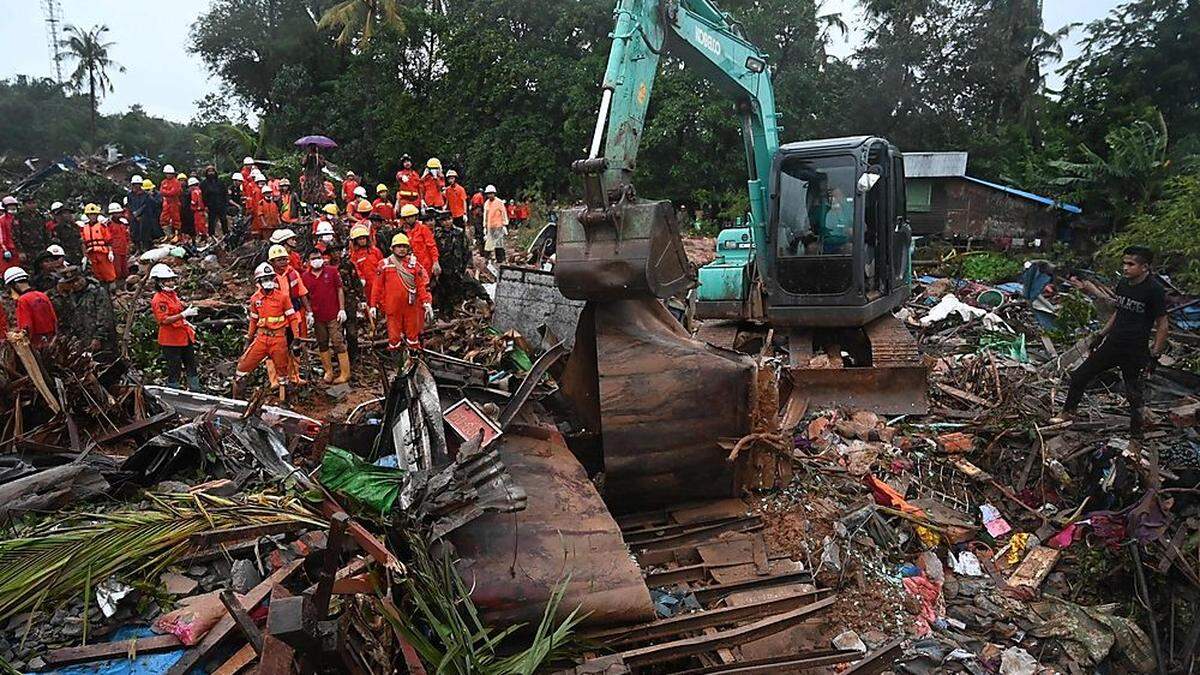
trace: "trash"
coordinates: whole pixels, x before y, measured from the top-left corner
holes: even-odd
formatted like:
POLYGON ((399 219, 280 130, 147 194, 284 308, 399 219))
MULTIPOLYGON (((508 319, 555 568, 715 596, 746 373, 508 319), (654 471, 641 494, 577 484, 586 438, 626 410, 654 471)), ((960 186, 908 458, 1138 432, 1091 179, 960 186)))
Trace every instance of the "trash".
POLYGON ((956 555, 952 552, 949 553, 950 565, 952 570, 957 574, 973 577, 980 577, 984 575, 980 562, 977 556, 970 551, 962 551, 956 555))
POLYGON ((961 302, 952 292, 942 297, 941 301, 918 321, 923 326, 928 326, 943 321, 952 316, 956 316, 963 321, 968 321, 974 319, 981 319, 986 327, 991 330, 1005 330, 1009 332, 1013 332, 1001 318, 995 314, 961 302))
POLYGON ((115 615, 120 602, 133 591, 133 587, 120 583, 111 577, 96 587, 95 594, 97 605, 106 617, 111 617, 115 615))
POLYGON ((202 594, 180 600, 180 607, 159 617, 154 623, 153 628, 158 633, 175 635, 184 644, 190 646, 197 644, 227 612, 221 601, 219 591, 202 594))
POLYGON ((378 467, 363 461, 348 451, 329 445, 324 454, 318 479, 320 483, 330 490, 345 496, 375 517, 388 518, 393 513, 408 473, 399 469, 378 467))
POLYGON ((998 510, 991 504, 985 503, 980 506, 981 517, 986 530, 993 538, 997 538, 1011 531, 1011 527, 1000 514, 998 510))
POLYGON ((1002 651, 1000 669, 1001 675, 1034 675, 1039 667, 1037 660, 1024 649, 1013 646, 1002 651))

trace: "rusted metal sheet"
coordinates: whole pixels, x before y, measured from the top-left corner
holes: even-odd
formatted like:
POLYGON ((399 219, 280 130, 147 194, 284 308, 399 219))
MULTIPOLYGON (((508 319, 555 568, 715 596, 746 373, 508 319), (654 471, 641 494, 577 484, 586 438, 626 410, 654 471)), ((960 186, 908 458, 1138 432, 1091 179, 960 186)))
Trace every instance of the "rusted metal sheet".
POLYGON ((853 410, 868 410, 884 414, 924 414, 928 412, 927 386, 927 370, 922 366, 904 367, 846 368, 793 368, 789 370, 795 389, 808 399, 809 409, 840 407, 853 410))
POLYGON ((687 501, 732 495, 732 467, 717 439, 743 436, 748 430, 749 389, 754 363, 746 356, 718 349, 691 338, 658 300, 643 298, 590 304, 582 315, 572 361, 595 362, 594 380, 589 382, 586 367, 569 368, 563 391, 584 411, 583 418, 598 416, 604 454, 606 501, 615 512, 625 512, 687 501), (579 354, 593 343, 595 352, 579 354))
POLYGON ((529 497, 524 510, 513 514, 487 514, 447 535, 460 558, 459 571, 473 591, 472 597, 489 625, 509 625, 520 622, 536 624, 555 585, 570 575, 570 583, 559 610, 564 615, 579 606, 589 614, 584 625, 601 626, 648 621, 654 617, 652 603, 638 567, 632 562, 617 526, 591 482, 558 433, 551 429, 540 438, 523 433, 516 425, 492 446, 529 497))

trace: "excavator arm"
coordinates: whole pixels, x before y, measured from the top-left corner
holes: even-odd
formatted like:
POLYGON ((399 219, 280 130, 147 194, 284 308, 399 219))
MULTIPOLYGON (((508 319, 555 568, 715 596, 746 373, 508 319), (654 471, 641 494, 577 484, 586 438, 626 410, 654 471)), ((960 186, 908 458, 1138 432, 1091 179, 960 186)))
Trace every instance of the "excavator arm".
POLYGON ((694 270, 686 263, 670 203, 638 200, 633 184, 637 155, 657 71, 666 49, 703 74, 734 99, 742 124, 746 151, 752 234, 759 246, 765 239, 767 177, 779 142, 773 91, 765 54, 743 38, 739 24, 710 0, 618 0, 612 46, 602 86, 601 104, 587 159, 576 161, 572 168, 584 178, 585 207, 565 216, 560 227, 556 275, 562 292, 570 298, 604 300, 648 294, 665 298, 695 284, 694 270))

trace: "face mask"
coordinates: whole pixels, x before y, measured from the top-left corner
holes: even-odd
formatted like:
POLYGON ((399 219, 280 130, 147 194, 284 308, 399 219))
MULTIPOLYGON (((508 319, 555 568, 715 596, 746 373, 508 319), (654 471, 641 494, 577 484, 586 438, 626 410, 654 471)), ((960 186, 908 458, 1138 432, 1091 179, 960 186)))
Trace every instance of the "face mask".
POLYGON ((322 235, 321 237, 321 241, 327 243, 332 242, 334 237, 332 236, 334 235, 322 235))
POLYGON ((176 283, 163 283, 162 286, 163 290, 170 292, 175 291, 176 287, 176 283))
POLYGON ((317 270, 321 269, 324 265, 325 261, 321 258, 316 258, 309 261, 311 269, 317 270))
POLYGON ((264 290, 269 291, 273 290, 278 286, 274 280, 266 280, 261 282, 260 283, 260 287, 264 290))

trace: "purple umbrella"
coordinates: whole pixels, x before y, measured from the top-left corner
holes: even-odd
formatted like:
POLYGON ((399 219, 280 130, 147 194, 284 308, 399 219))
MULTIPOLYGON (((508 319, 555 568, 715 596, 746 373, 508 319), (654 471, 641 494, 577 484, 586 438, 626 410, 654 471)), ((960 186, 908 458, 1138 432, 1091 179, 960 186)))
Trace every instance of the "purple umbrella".
POLYGON ((313 144, 319 148, 326 149, 334 148, 338 147, 337 143, 333 140, 326 136, 320 135, 309 135, 297 139, 294 144, 299 147, 306 147, 313 144))

